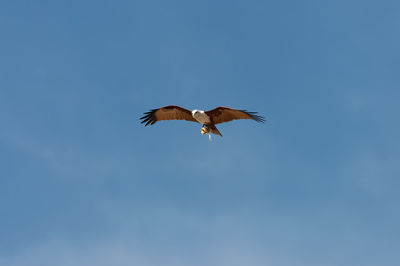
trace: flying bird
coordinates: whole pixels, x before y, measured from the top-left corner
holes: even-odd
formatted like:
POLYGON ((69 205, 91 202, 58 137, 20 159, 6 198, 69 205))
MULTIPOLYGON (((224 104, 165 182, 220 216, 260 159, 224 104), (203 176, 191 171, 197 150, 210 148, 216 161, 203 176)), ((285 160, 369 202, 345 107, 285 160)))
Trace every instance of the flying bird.
POLYGON ((239 119, 251 119, 257 122, 263 122, 265 121, 264 117, 257 115, 257 112, 249 112, 245 110, 239 110, 227 107, 223 107, 221 106, 209 111, 195 110, 191 111, 176 105, 169 105, 157 109, 153 109, 144 113, 145 115, 139 119, 142 119, 141 123, 145 123, 145 126, 152 125, 161 120, 185 120, 202 124, 201 133, 203 135, 209 134, 209 138, 211 141, 211 133, 218 135, 222 137, 222 135, 215 125, 226 122, 239 119))

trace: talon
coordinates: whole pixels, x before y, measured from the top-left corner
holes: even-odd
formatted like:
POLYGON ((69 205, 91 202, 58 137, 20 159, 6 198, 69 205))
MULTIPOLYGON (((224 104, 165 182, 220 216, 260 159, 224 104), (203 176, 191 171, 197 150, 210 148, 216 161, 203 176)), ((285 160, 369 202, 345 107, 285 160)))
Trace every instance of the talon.
POLYGON ((202 135, 206 135, 206 134, 210 133, 210 129, 203 125, 203 127, 201 129, 201 133, 202 135))

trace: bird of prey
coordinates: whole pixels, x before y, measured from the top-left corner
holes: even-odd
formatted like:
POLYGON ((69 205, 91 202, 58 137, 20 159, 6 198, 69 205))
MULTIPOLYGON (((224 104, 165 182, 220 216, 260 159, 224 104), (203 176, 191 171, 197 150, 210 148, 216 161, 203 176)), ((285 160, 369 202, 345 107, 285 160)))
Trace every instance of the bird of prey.
POLYGON ((145 126, 152 125, 161 120, 183 120, 195 122, 202 124, 201 132, 202 136, 208 134, 211 141, 211 133, 218 135, 222 137, 222 135, 215 125, 226 122, 239 119, 251 119, 257 122, 263 122, 265 121, 264 117, 257 115, 257 112, 249 112, 245 110, 239 110, 227 107, 223 107, 221 106, 209 111, 195 110, 191 111, 176 105, 169 105, 157 109, 153 109, 144 113, 145 115, 139 119, 142 119, 141 123, 145 123, 145 126))

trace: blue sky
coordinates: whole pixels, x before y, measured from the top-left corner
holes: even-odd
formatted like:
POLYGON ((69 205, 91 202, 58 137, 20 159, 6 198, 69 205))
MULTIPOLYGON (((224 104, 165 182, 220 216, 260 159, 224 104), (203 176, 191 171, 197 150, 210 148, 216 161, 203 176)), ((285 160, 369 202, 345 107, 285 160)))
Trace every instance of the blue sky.
POLYGON ((17 1, 5 0, 0 3, 0 266, 101 265, 275 265, 279 266, 322 265, 396 265, 400 259, 400 221, 398 188, 400 184, 400 127, 398 122, 400 90, 400 3, 396 1, 177 1, 17 1), (151 127, 143 127, 138 120, 144 111, 170 104, 205 110, 221 105, 258 112, 268 120, 264 125, 249 121, 238 121, 218 126, 224 137, 215 136, 212 142, 200 134, 200 125, 181 121, 161 122, 151 127))

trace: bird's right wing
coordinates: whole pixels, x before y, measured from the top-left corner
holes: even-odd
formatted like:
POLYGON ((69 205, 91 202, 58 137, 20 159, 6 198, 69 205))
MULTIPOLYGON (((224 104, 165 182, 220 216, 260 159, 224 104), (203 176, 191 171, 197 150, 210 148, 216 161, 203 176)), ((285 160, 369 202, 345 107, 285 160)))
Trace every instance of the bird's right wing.
POLYGON ((246 110, 239 110, 232 108, 221 106, 209 111, 204 112, 211 118, 214 124, 217 124, 239 119, 250 119, 254 120, 258 122, 263 122, 265 121, 264 117, 257 115, 257 112, 250 112, 246 110))
POLYGON ((145 123, 145 126, 150 125, 152 125, 158 121, 165 120, 185 120, 194 122, 198 122, 193 118, 191 111, 181 107, 173 105, 168 105, 170 106, 165 106, 160 108, 151 110, 148 112, 144 113, 145 115, 139 119, 143 120, 141 122, 141 123, 145 123))

